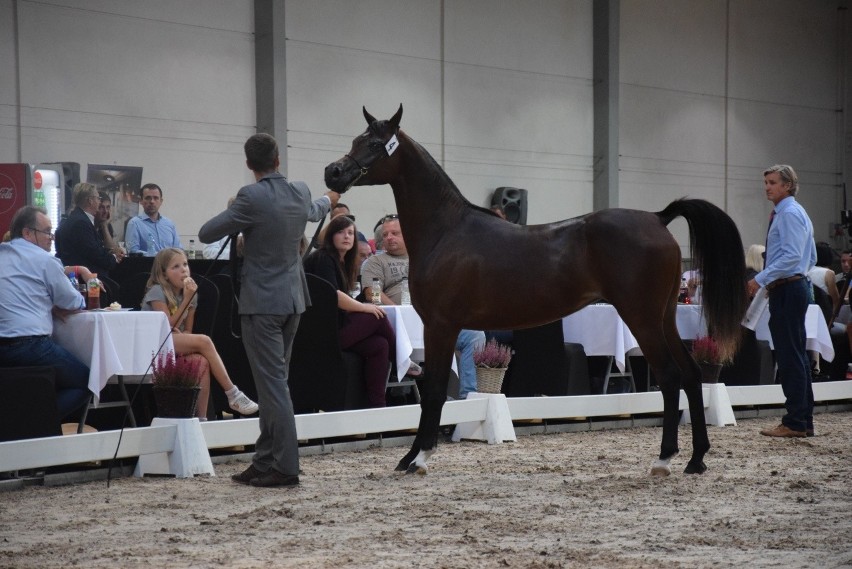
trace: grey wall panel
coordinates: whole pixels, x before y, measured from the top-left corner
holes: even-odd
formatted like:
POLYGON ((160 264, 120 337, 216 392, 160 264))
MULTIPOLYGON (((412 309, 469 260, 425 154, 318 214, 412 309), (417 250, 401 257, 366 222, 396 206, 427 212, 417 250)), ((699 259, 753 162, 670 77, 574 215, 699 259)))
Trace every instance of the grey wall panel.
POLYGON ((227 2, 180 4, 161 2, 155 4, 78 2, 71 7, 22 1, 19 5, 21 48, 21 135, 23 160, 33 162, 48 160, 81 162, 84 174, 87 162, 143 166, 143 180, 160 182, 165 192, 164 214, 174 219, 185 243, 208 217, 223 208, 227 198, 250 179, 241 156, 242 143, 254 130, 253 37, 250 26, 252 4, 227 2), (192 17, 192 11, 204 12, 204 16, 192 17))

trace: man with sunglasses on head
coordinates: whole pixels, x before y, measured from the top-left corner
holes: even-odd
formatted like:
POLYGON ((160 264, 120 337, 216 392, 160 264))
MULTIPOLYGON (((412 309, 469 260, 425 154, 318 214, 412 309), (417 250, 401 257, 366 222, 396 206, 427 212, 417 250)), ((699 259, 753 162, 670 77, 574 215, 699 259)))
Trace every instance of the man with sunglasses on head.
MULTIPOLYGON (((361 281, 365 291, 366 298, 371 298, 371 286, 374 278, 380 279, 381 287, 381 303, 389 305, 401 305, 402 287, 402 279, 408 277, 409 257, 401 231, 398 215, 392 214, 380 219, 382 243, 384 253, 371 256, 361 266, 361 281)), ((473 354, 474 350, 485 343, 485 333, 480 331, 462 329, 457 339, 456 348, 461 354, 459 365, 459 397, 463 400, 469 392, 476 391, 476 375, 473 354)))
POLYGON ((15 213, 11 223, 11 242, 0 244, 0 307, 0 366, 52 366, 56 368, 55 385, 57 393, 57 405, 61 421, 82 407, 91 395, 88 389, 89 369, 66 350, 52 340, 53 315, 60 317, 85 307, 85 300, 65 275, 72 270, 81 273, 86 278, 92 275, 85 267, 69 267, 65 270, 59 259, 50 254, 53 236, 51 222, 44 209, 26 205, 15 213))

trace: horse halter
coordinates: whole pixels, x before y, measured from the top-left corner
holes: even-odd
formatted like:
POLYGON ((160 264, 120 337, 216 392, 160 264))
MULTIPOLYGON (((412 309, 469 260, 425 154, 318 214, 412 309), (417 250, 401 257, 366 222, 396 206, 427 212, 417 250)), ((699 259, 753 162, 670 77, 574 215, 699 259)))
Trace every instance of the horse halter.
POLYGON ((370 165, 364 166, 360 163, 351 155, 347 153, 343 157, 348 158, 359 168, 359 175, 349 184, 344 192, 351 188, 360 178, 367 174, 369 170, 372 166, 378 159, 382 157, 381 155, 375 158, 370 165))

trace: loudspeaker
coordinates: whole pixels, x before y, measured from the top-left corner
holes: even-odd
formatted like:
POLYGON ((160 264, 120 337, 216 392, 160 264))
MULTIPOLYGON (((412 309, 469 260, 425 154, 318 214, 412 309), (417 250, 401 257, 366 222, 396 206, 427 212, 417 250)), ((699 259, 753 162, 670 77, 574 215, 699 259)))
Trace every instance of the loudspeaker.
POLYGON ((509 222, 521 225, 525 225, 527 220, 527 190, 511 187, 499 187, 492 193, 491 206, 500 206, 503 210, 509 222))

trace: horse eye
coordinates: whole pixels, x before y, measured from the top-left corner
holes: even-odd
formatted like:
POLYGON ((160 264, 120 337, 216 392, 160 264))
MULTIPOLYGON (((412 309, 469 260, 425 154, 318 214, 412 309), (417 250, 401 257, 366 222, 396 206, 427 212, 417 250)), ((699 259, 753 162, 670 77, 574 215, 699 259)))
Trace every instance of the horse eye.
POLYGON ((384 147, 384 145, 382 142, 373 140, 368 145, 369 149, 376 150, 384 147))

